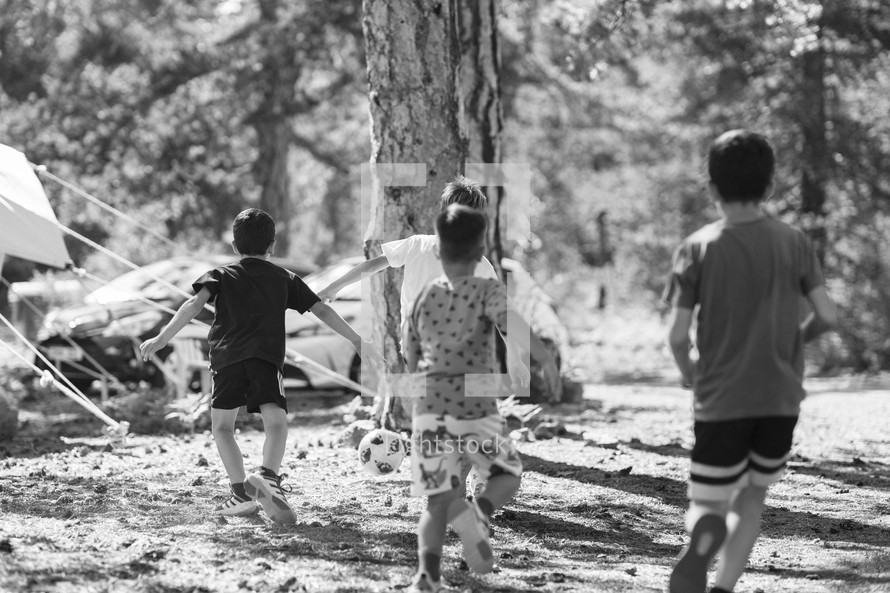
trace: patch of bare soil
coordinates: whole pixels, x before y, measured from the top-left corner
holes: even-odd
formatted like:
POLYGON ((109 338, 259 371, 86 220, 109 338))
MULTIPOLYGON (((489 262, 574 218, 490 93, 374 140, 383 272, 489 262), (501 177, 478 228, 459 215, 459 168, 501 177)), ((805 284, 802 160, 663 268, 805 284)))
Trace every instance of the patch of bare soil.
MULTIPOLYGON (((191 593, 250 591, 370 592, 403 590, 415 569, 416 523, 423 501, 409 497, 407 462, 393 477, 376 478, 361 472, 354 450, 332 446, 345 406, 345 400, 305 400, 292 416, 289 447, 284 466, 299 520, 294 526, 276 526, 263 515, 245 519, 216 517, 210 510, 227 495, 226 479, 209 434, 131 437, 125 447, 109 448, 98 423, 57 394, 25 402, 19 416, 24 424, 15 440, 0 444, 0 591, 12 593, 114 592, 191 593)), ((519 443, 527 470, 520 495, 494 518, 495 545, 499 555, 498 572, 478 578, 460 569, 459 542, 451 535, 444 558, 445 579, 457 590, 481 592, 582 591, 599 592, 662 591, 673 560, 685 539, 682 526, 691 431, 690 396, 677 388, 654 383, 622 385, 588 385, 582 403, 544 411, 566 427, 561 437, 519 443)), ((890 394, 887 385, 835 380, 810 382, 789 474, 770 494, 761 537, 737 592, 890 592, 890 445, 887 441, 890 394)), ((263 433, 245 427, 239 437, 248 469, 259 465, 263 433)))

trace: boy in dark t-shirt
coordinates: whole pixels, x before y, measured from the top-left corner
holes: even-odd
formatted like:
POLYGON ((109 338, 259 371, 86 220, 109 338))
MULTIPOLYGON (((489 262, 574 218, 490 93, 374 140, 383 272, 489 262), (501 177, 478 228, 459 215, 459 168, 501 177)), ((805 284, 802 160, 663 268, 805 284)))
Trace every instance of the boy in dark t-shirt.
MULTIPOLYGON (((233 222, 233 249, 242 257, 238 262, 219 267, 201 276, 193 285, 196 295, 187 300, 157 336, 144 342, 140 347, 144 359, 148 359, 163 347, 209 303, 215 303, 215 314, 208 337, 212 378, 211 420, 212 430, 219 454, 231 483, 232 496, 215 509, 219 514, 241 516, 257 513, 257 501, 274 522, 291 523, 296 521, 295 513, 285 498, 278 472, 285 452, 287 435, 287 406, 282 387, 282 372, 285 356, 285 311, 292 308, 302 313, 310 311, 333 330, 351 342, 358 353, 362 353, 363 339, 329 306, 323 303, 299 277, 269 261, 275 238, 275 225, 271 217, 261 210, 252 208, 241 212, 233 222), (265 435, 262 466, 259 472, 246 478, 242 455, 235 439, 234 424, 240 406, 246 406, 248 412, 262 414, 265 435)), ((373 352, 372 346, 366 343, 366 352, 373 352)))
POLYGON ((759 203, 771 193, 774 164, 773 150, 762 135, 735 129, 720 136, 711 145, 708 164, 711 192, 723 217, 688 237, 675 252, 673 270, 664 298, 673 306, 669 343, 685 385, 694 389, 694 442, 688 492, 690 504, 685 523, 691 539, 673 569, 669 583, 670 593, 705 593, 709 561, 720 551, 714 593, 730 593, 744 570, 758 535, 767 488, 782 477, 804 393, 802 382, 804 366, 803 344, 836 324, 836 310, 826 292, 817 256, 803 233, 763 214, 759 203), (696 343, 699 359, 692 362, 690 330, 694 316, 697 322, 696 343), (814 311, 802 322, 801 301, 807 299, 814 311))

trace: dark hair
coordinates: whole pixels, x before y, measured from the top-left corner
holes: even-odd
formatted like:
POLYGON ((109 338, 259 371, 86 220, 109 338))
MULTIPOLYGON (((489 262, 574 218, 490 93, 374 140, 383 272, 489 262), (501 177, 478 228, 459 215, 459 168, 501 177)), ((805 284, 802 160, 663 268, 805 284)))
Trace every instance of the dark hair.
POLYGON ((243 255, 263 255, 268 252, 275 238, 275 224, 271 216, 262 210, 255 208, 249 208, 239 213, 233 223, 234 244, 239 253, 243 255))
POLYGON ((443 212, 450 204, 460 204, 484 213, 487 209, 487 198, 481 189, 478 183, 464 176, 460 175, 447 184, 440 198, 440 208, 443 212))
POLYGON ((767 139, 759 134, 740 129, 725 132, 712 142, 709 152, 708 163, 708 173, 722 200, 728 202, 740 202, 759 201, 764 198, 773 174, 775 161, 774 153, 767 139))
POLYGON ((459 204, 452 204, 439 214, 436 220, 436 229, 439 240, 439 246, 440 256, 443 262, 462 263, 471 261, 478 255, 478 247, 484 244, 487 224, 486 216, 478 210, 459 204))

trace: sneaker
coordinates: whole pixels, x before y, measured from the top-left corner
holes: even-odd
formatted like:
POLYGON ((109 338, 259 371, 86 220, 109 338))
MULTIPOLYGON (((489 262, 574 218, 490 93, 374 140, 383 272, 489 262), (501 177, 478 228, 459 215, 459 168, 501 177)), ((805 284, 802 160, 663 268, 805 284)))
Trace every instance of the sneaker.
POLYGON ((441 581, 434 581, 425 573, 418 573, 415 577, 411 584, 405 591, 408 593, 444 592, 443 586, 441 581))
POLYGON ((469 475, 467 481, 467 494, 475 500, 479 498, 487 485, 486 481, 481 479, 481 477, 474 466, 469 475))
POLYGON ((463 556, 470 570, 479 573, 486 573, 491 572, 494 566, 494 556, 489 540, 490 532, 487 518, 475 501, 469 502, 462 498, 456 498, 449 506, 447 513, 448 521, 460 537, 463 545, 463 556))
POLYGON ((219 514, 229 516, 249 516, 255 514, 259 511, 259 507, 255 501, 249 499, 243 500, 233 493, 230 498, 220 505, 216 506, 214 511, 219 514))
POLYGON ((726 537, 726 527, 725 520, 717 515, 709 514, 703 516, 696 522, 691 535, 689 544, 683 549, 671 574, 669 582, 669 593, 706 593, 707 573, 710 562, 716 554, 726 537))
POLYGON ((274 522, 286 524, 296 522, 296 515, 292 508, 287 501, 281 483, 283 475, 252 474, 245 482, 245 490, 249 496, 257 501, 262 507, 265 512, 274 522))

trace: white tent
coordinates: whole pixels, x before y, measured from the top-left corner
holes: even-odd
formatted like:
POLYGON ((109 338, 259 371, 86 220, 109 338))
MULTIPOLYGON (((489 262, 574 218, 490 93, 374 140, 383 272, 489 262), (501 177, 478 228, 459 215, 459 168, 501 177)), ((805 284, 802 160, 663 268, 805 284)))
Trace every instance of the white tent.
POLYGON ((70 260, 58 222, 41 184, 24 154, 10 147, 0 144, 0 267, 5 254, 63 269, 70 260))

